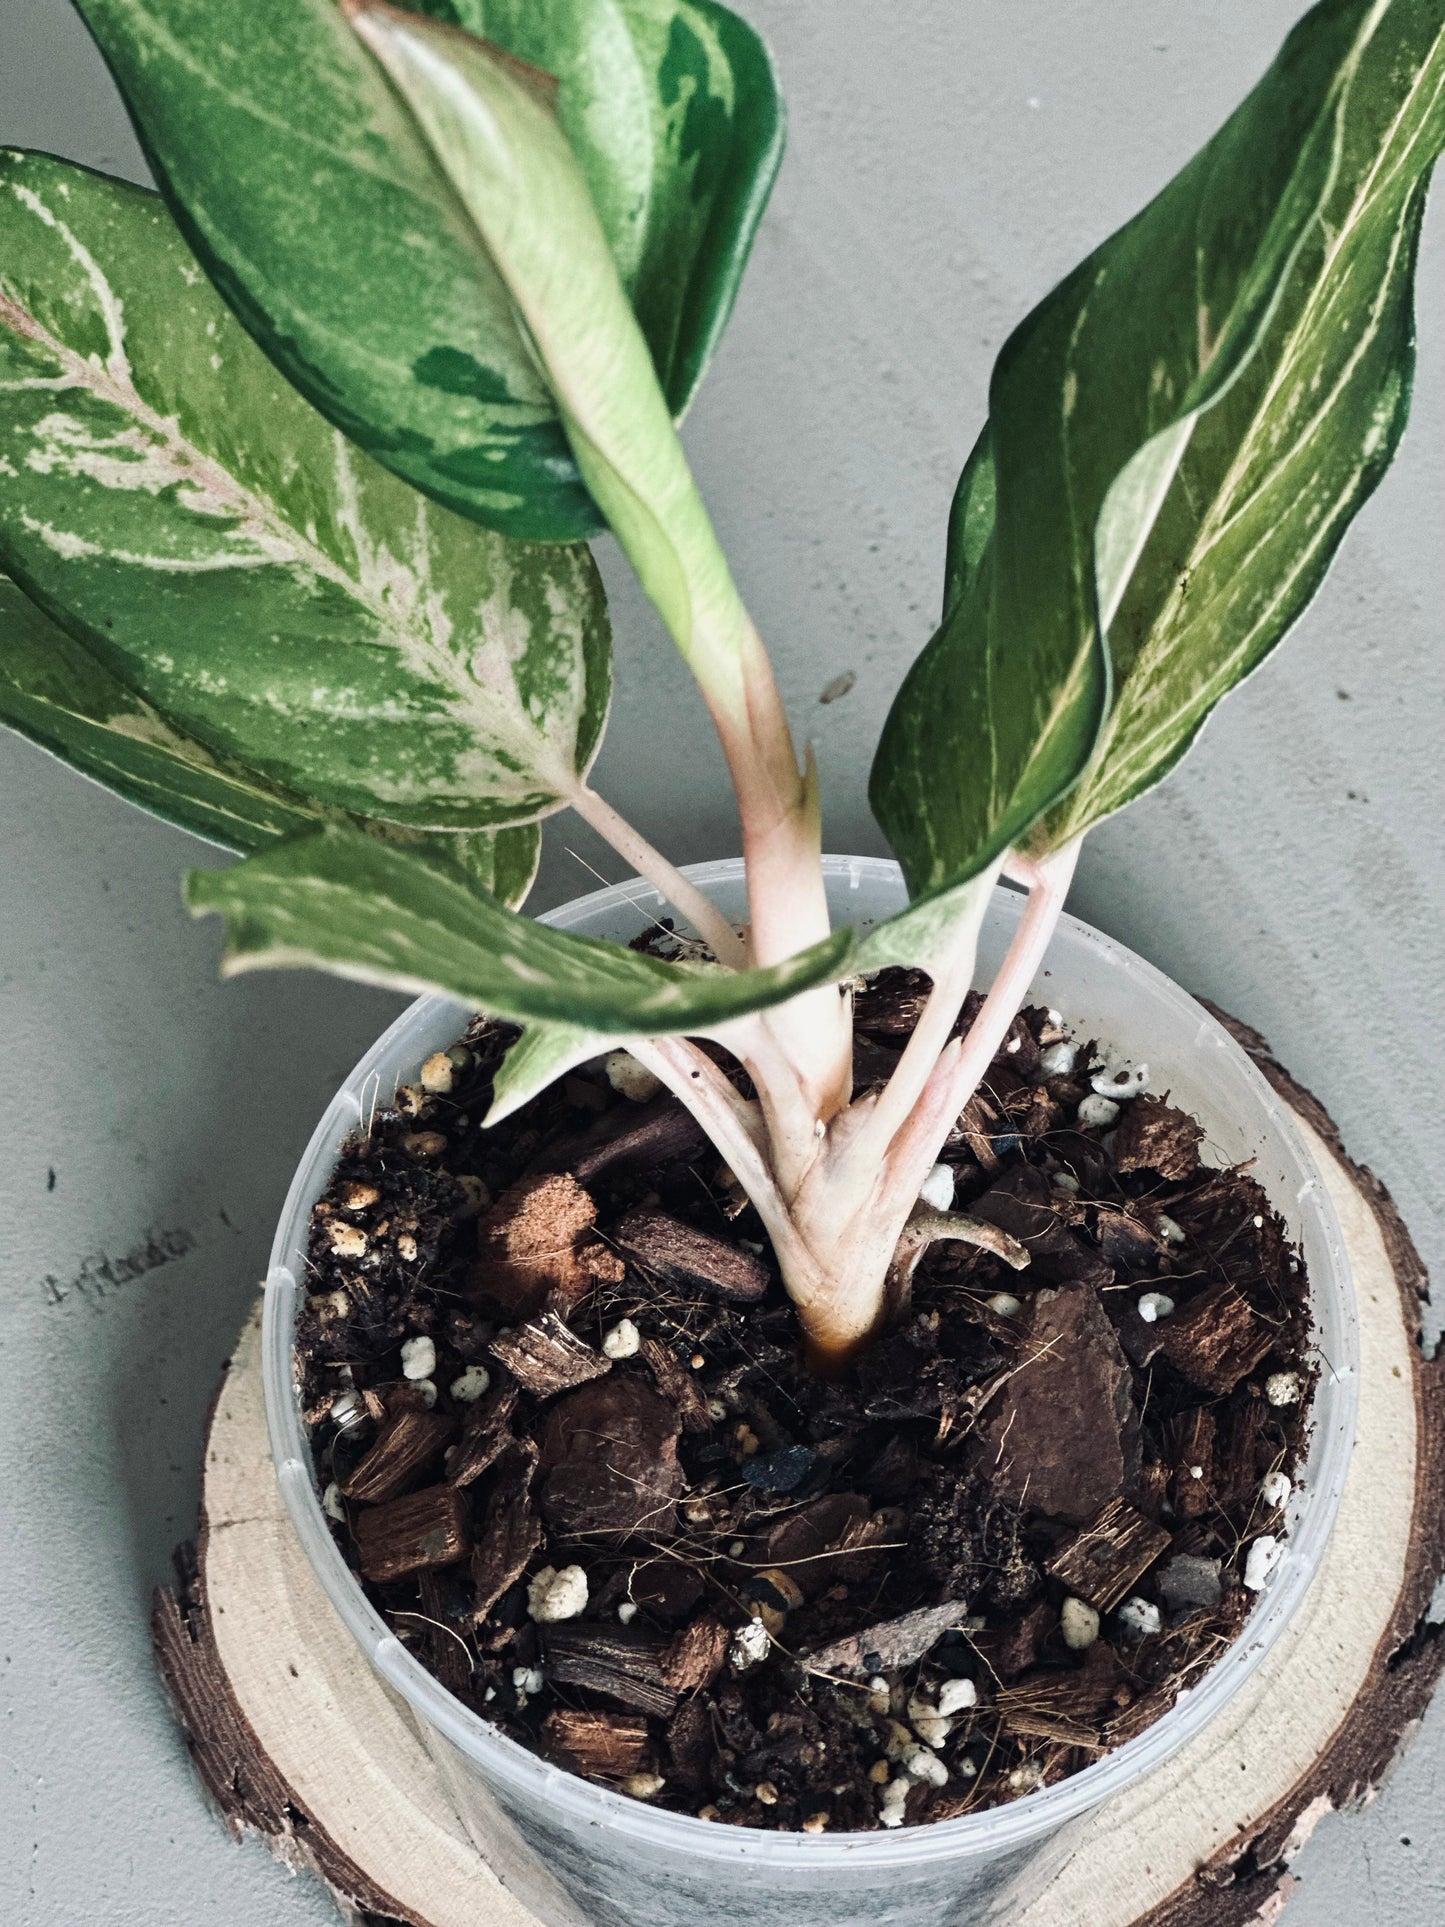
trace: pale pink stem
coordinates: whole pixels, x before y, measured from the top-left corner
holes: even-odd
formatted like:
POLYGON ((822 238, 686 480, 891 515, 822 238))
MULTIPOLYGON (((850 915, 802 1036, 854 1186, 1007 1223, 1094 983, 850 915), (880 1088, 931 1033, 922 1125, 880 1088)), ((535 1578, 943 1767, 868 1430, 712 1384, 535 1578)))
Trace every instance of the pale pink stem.
POLYGON ((722 964, 739 969, 748 962, 748 946, 707 897, 609 803, 581 781, 566 794, 569 805, 645 879, 691 923, 722 964))
POLYGON ((1019 859, 1017 871, 1030 882, 1028 902, 1002 966, 978 1014, 965 1037, 945 1049, 905 1124, 895 1137, 887 1155, 885 1183, 879 1202, 883 1212, 906 1201, 910 1205, 964 1106, 972 1096, 1002 1042, 1045 955, 1065 902, 1081 843, 1077 840, 1041 860, 1019 859))
MULTIPOLYGON (((902 1129, 928 1084, 971 985, 976 962, 981 907, 977 914, 965 914, 949 957, 938 967, 927 1002, 899 1061, 865 1122, 839 1158, 839 1178, 847 1186, 854 1173, 875 1171, 884 1160, 896 1134, 902 1129)), ((990 870, 980 881, 981 892, 991 891, 996 871, 990 870)))
POLYGON ((774 1180, 768 1154, 767 1137, 758 1106, 741 1096, 709 1057, 687 1038, 667 1037, 630 1043, 628 1048, 638 1061, 651 1071, 701 1124, 714 1148, 721 1154, 762 1219, 786 1276, 808 1261, 786 1203, 774 1180))

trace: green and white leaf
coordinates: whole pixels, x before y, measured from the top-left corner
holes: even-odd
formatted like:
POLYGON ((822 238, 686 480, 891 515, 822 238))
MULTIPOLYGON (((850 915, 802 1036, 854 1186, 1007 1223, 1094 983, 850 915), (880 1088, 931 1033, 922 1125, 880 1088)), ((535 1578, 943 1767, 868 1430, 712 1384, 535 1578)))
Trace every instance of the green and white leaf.
MULTIPOLYGON (((1329 191, 1291 267, 1259 344, 1235 381, 1200 418, 1144 541, 1108 635, 1116 688, 1115 702, 1086 777, 1043 829, 1053 844, 1073 837, 1160 780, 1186 752, 1215 704, 1257 666, 1285 635, 1318 588, 1350 523, 1389 467, 1408 418, 1414 359, 1414 268, 1429 171, 1445 144, 1445 5, 1397 0, 1384 11, 1350 79, 1338 128, 1337 157, 1329 191)), ((1183 387, 1188 365, 1175 362, 1167 378, 1183 387)))
POLYGON ((751 25, 714 0, 425 0, 411 9, 454 24, 557 78, 556 113, 587 182, 624 289, 629 296, 673 417, 685 413, 725 326, 782 153, 785 115, 768 51, 751 25))
POLYGON ((572 935, 503 910, 459 870, 426 852, 401 852, 353 831, 328 830, 289 840, 228 869, 191 872, 186 899, 196 914, 218 910, 227 920, 226 975, 259 968, 319 967, 341 976, 406 991, 440 990, 503 1018, 586 1029, 610 1037, 699 1032, 845 976, 854 946, 852 932, 841 931, 779 967, 735 972, 715 966, 669 963, 622 946, 572 935))
MULTIPOLYGON (((129 105, 156 176, 207 272, 277 366, 320 411, 386 466, 452 509, 523 540, 579 540, 601 527, 502 281, 474 245, 447 184, 413 125, 330 0, 78 0, 129 105)), ((685 407, 724 324, 781 152, 781 114, 770 63, 755 33, 711 0, 425 0, 429 11, 484 29, 512 53, 562 76, 566 119, 675 410, 685 407)))
MULTIPOLYGON (((1337 175, 1351 90, 1387 25, 1417 39, 1437 29, 1441 0, 1325 0, 1296 28, 1269 72, 1220 132, 1153 202, 1054 290, 1007 342, 993 374, 989 425, 964 474, 951 528, 950 574, 943 625, 905 681, 885 729, 871 783, 874 806, 916 893, 928 893, 977 871, 1065 796, 1088 764, 1110 707, 1110 647, 1125 675, 1131 664, 1118 639, 1130 618, 1123 605, 1165 505, 1189 489, 1182 472, 1206 412, 1222 403, 1278 322, 1282 302, 1312 244, 1337 175)), ((1041 842, 1055 846, 1084 825, 1071 807, 1054 816, 1041 842)), ((1280 578, 1294 573, 1278 554, 1270 563, 1280 578)))
MULTIPOLYGON (((242 765, 222 760, 179 731, 95 660, 8 580, 0 577, 0 720, 72 767, 154 815, 231 850, 249 852, 334 819, 336 814, 270 783, 242 765)), ((540 831, 535 825, 449 833, 420 832, 393 825, 369 824, 358 818, 354 824, 403 847, 426 846, 456 863, 502 902, 516 908, 531 888, 540 851, 540 831)))
POLYGON ((646 342, 627 299, 585 178, 548 93, 488 44, 449 26, 398 11, 379 0, 344 0, 348 17, 408 107, 475 227, 479 246, 500 272, 533 345, 587 485, 716 710, 737 718, 746 715, 745 673, 752 632, 673 426, 646 342))
POLYGON ((600 580, 586 549, 516 544, 439 509, 362 455, 283 382, 204 281, 159 197, 45 156, 0 153, 0 565, 114 677, 210 754, 323 806, 417 828, 462 829, 530 821, 559 806, 598 746, 610 693, 609 637, 600 580))
POLYGON ((487 1128, 493 1128, 568 1072, 631 1039, 565 1023, 545 1023, 533 1021, 507 1050, 493 1082, 493 1099, 486 1118, 487 1128))

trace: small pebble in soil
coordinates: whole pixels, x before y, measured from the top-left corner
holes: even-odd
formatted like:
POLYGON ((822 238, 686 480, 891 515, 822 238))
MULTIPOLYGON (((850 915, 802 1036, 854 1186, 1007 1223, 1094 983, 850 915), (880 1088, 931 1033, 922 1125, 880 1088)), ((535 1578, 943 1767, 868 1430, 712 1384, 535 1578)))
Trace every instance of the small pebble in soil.
POLYGON ((941 1212, 950 1210, 953 1203, 955 1190, 955 1175, 950 1165, 940 1162, 932 1167, 920 1188, 919 1201, 941 1212))
POLYGON ((740 1672, 747 1670, 766 1659, 771 1646, 771 1636, 760 1618, 754 1618, 736 1632, 729 1648, 729 1661, 733 1668, 740 1672))
POLYGON ((1077 1597, 1069 1596, 1063 1603, 1060 1616, 1061 1634, 1066 1646, 1075 1651, 1085 1651, 1098 1640, 1100 1629, 1100 1616, 1095 1608, 1077 1597))
POLYGON ((438 1389, 434 1381, 429 1376, 412 1381, 412 1390, 420 1396, 426 1409, 430 1410, 435 1407, 438 1395, 438 1389))
POLYGON ((653 1773, 639 1773, 627 1776, 618 1782, 621 1791, 636 1798, 645 1800, 653 1798, 662 1791, 666 1783, 664 1777, 653 1773))
POLYGON ((638 1103, 645 1103, 659 1094, 663 1087, 660 1081, 628 1051, 620 1049, 608 1054, 604 1060, 604 1069, 609 1084, 618 1094, 638 1103))
POLYGON ((333 1480, 325 1488, 322 1498, 323 1509, 327 1516, 338 1523, 345 1523, 347 1514, 341 1496, 338 1484, 333 1480))
POLYGON ((1263 1504, 1273 1509, 1281 1509, 1288 1504, 1293 1488, 1290 1478, 1281 1470, 1276 1469, 1267 1474, 1261 1483, 1258 1493, 1263 1504))
POLYGON ((437 1366, 437 1353, 434 1339, 425 1335, 419 1335, 404 1341, 401 1347, 401 1361, 403 1376, 412 1381, 428 1380, 432 1378, 437 1366))
POLYGON ((1050 1182, 1052 1190, 1064 1196, 1077 1196, 1081 1189, 1079 1179, 1071 1172, 1061 1170, 1052 1174, 1050 1182))
POLYGON ((582 1567, 574 1564, 558 1569, 545 1565, 532 1578, 528 1587, 528 1611, 531 1618, 538 1623, 558 1622, 577 1617, 586 1609, 589 1596, 587 1577, 582 1567))
POLYGON ((1147 1087, 1149 1076, 1149 1066, 1142 1063, 1134 1067, 1111 1072, 1106 1071, 1095 1074, 1091 1079, 1091 1088, 1094 1093, 1103 1097, 1127 1100, 1137 1095, 1147 1087))
POLYGON ((466 1368, 449 1386, 450 1395, 454 1401, 463 1404, 475 1403, 490 1387, 491 1375, 485 1366, 473 1365, 466 1368))
POLYGON ((945 1716, 951 1716, 969 1709, 976 1705, 978 1697, 976 1684, 971 1679, 959 1678, 946 1681, 938 1694, 938 1711, 945 1716))
POLYGON ((1011 1293, 1000 1292, 991 1296, 987 1301, 987 1308, 1000 1317, 1011 1318, 1017 1317, 1023 1309, 1021 1301, 1011 1293))
POLYGON ((523 1666, 512 1668, 511 1681, 520 1699, 530 1695, 541 1694, 545 1685, 545 1678, 540 1668, 523 1666))
POLYGON ((1160 1598, 1167 1610, 1174 1614, 1216 1608, 1222 1599, 1221 1560, 1194 1555, 1181 1554, 1168 1561, 1158 1575, 1157 1584, 1160 1598))
POLYGON ((1186 1234, 1176 1220, 1164 1213, 1159 1213, 1156 1219, 1156 1227, 1158 1234, 1168 1245, 1179 1245, 1185 1241, 1186 1234))
POLYGON ((1043 1775, 1041 1767, 1035 1762, 1027 1761, 1012 1770, 1008 1774, 1006 1783, 1011 1791, 1020 1794, 1035 1791, 1042 1783, 1043 1775))
POLYGON ((801 1831, 812 1834, 820 1833, 828 1828, 829 1816, 824 1810, 807 1816, 801 1823, 801 1831))
POLYGON ((1110 1099, 1095 1093, 1083 1098, 1077 1109, 1077 1121, 1086 1128, 1102 1128, 1113 1124, 1120 1115, 1120 1106, 1110 1099))
POLYGON ((753 1790, 754 1796, 763 1806, 772 1806, 777 1804, 779 1796, 777 1787, 771 1781, 763 1781, 756 1784, 753 1790))
POLYGON ((868 1681, 869 1689, 868 1707, 870 1711, 881 1717, 885 1716, 891 1711, 891 1690, 888 1680, 881 1675, 875 1675, 868 1681))
POLYGON ((605 1333, 601 1348, 605 1356, 616 1361, 633 1357, 638 1353, 641 1343, 641 1336, 637 1326, 631 1319, 623 1318, 605 1333))
POLYGON ((447 1095, 452 1091, 454 1080, 454 1068, 449 1052, 437 1051, 426 1059, 421 1068, 420 1079, 423 1090, 432 1095, 447 1095))
POLYGON ((1116 1612, 1115 1621, 1121 1635, 1131 1640, 1141 1640, 1158 1634, 1162 1627, 1162 1616, 1158 1606, 1136 1595, 1126 1599, 1116 1612))
POLYGON ((1300 1376, 1297 1372, 1284 1371, 1271 1374, 1265 1382, 1265 1398, 1272 1407, 1285 1408, 1297 1404, 1301 1399, 1303 1388, 1300 1376))
POLYGON ((1155 1291, 1142 1293, 1137 1302, 1138 1315, 1145 1323, 1152 1324, 1163 1318, 1167 1318, 1175 1311, 1175 1301, 1166 1294, 1155 1291))
POLYGON ((636 1602, 628 1600, 622 1602, 618 1605, 616 1615, 619 1622, 624 1625, 630 1625, 637 1616, 638 1608, 636 1602))
POLYGON ((1257 1592, 1263 1589, 1270 1575, 1278 1565, 1283 1555, 1283 1548, 1275 1535, 1265 1534, 1256 1539, 1250 1547, 1246 1560, 1243 1582, 1246 1589, 1257 1592))
POLYGON ((1045 1077, 1068 1077, 1075 1068, 1078 1054, 1076 1045, 1065 1040, 1048 1046, 1040 1053, 1039 1068, 1045 1077))

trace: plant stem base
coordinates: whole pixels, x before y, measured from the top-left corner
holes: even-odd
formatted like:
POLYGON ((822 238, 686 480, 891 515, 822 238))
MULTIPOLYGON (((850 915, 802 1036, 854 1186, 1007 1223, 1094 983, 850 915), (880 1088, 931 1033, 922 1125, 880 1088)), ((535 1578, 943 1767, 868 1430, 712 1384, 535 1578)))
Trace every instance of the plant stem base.
MULTIPOLYGON (((1259 1036, 1216 1011, 1295 1110, 1325 1173, 1352 1260, 1361 1316, 1362 1372, 1359 1435, 1333 1542, 1299 1619, 1223 1715, 1158 1773, 1079 1823, 1074 1851, 1014 1913, 1021 1927, 1228 1927, 1273 1918, 1293 1883, 1287 1866, 1324 1814, 1368 1797, 1420 1716, 1445 1660, 1425 1617, 1445 1564, 1445 1357, 1427 1361, 1418 1342, 1425 1273, 1386 1190, 1347 1157, 1327 1114, 1278 1065, 1259 1036)), ((157 1593, 152 1620, 159 1667, 199 1773, 235 1837, 255 1831, 286 1864, 320 1873, 346 1919, 363 1927, 536 1927, 535 1920, 474 1849, 404 1708, 387 1692, 328 1605, 296 1542, 272 1473, 262 1401, 258 1311, 246 1325, 217 1395, 207 1439, 199 1538, 179 1555, 180 1585, 157 1593)))

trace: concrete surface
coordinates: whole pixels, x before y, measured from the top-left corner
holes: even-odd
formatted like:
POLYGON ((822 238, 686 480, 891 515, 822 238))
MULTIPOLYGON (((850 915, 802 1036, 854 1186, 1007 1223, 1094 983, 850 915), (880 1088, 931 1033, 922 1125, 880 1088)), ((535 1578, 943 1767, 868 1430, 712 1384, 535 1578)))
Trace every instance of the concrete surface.
MULTIPOLYGON (((0 966, 9 1075, 0 1133, 0 1466, 4 1633, 0 1640, 0 1921, 20 1927, 319 1927, 335 1918, 322 1892, 226 1839, 204 1807, 150 1671, 146 1599, 192 1520, 202 1422, 217 1370, 254 1287, 291 1165, 332 1088, 396 1003, 319 977, 216 982, 217 931, 181 914, 177 875, 215 854, 136 813, 8 736, 0 744, 6 828, 0 862, 0 966)), ((948 495, 981 417, 989 362, 1013 319, 1193 151, 1252 80, 1301 6, 1294 0, 1166 6, 1135 0, 1038 0, 1005 7, 940 0, 747 0, 776 47, 792 108, 791 150, 729 338, 688 430, 699 472, 802 727, 818 742, 832 849, 881 850, 863 793, 875 728, 936 607, 948 495), (842 669, 858 675, 851 695, 823 709, 817 693, 842 669)), ((1411 436, 1299 634, 1219 715, 1182 773, 1090 843, 1072 906, 1264 1030, 1394 1190, 1429 1260, 1441 1265, 1442 1062, 1441 610, 1445 603, 1445 210, 1434 209, 1422 258, 1420 371, 1411 436)), ((718 759, 685 674, 649 613, 612 564, 621 698, 598 783, 682 860, 736 847, 718 759)), ((1327 1821, 1300 1861, 1285 1927, 1411 1927, 1445 1917, 1445 1723, 1437 1706, 1386 1793, 1363 1816, 1327 1821)), ((0 137, 141 177, 140 157, 105 72, 64 0, 4 0, 0 8, 0 137)), ((551 835, 538 906, 620 874, 617 860, 567 825, 551 835)))

